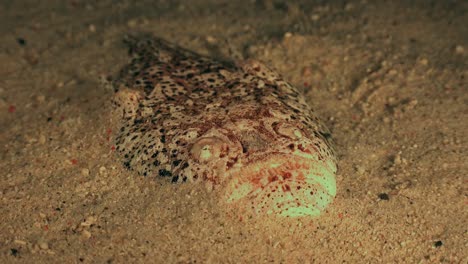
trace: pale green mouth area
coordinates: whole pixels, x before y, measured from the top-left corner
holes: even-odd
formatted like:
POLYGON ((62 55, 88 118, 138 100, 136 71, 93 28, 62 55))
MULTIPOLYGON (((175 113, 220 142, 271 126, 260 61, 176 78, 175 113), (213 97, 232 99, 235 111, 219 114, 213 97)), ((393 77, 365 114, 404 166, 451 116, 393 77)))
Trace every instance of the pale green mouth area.
POLYGON ((318 161, 313 155, 303 155, 299 156, 293 155, 277 155, 263 161, 241 168, 232 174, 232 179, 228 184, 226 190, 226 195, 227 203, 244 211, 253 211, 254 214, 260 214, 275 215, 285 217, 297 217, 308 216, 315 217, 320 216, 333 200, 336 194, 336 178, 335 180, 336 166, 333 160, 318 161))

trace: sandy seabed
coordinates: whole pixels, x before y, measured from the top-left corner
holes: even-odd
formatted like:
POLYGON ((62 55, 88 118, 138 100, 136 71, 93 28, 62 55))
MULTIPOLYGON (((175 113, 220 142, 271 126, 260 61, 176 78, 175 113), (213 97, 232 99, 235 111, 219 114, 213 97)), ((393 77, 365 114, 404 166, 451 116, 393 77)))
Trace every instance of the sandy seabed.
POLYGON ((468 106, 468 1, 462 1, 195 1, 1 1, 0 6, 0 215, 0 263, 267 263, 468 263, 467 156, 468 106), (115 74, 127 61, 127 52, 121 40, 126 33, 149 32, 201 53, 213 56, 228 56, 230 45, 243 57, 259 59, 272 66, 307 95, 307 100, 331 129, 339 157, 338 193, 334 203, 322 217, 315 219, 242 219, 227 216, 216 200, 216 196, 199 184, 169 184, 166 180, 144 178, 124 169, 113 149, 112 140, 114 132, 108 128, 109 100, 112 94, 100 85, 101 79, 115 74))

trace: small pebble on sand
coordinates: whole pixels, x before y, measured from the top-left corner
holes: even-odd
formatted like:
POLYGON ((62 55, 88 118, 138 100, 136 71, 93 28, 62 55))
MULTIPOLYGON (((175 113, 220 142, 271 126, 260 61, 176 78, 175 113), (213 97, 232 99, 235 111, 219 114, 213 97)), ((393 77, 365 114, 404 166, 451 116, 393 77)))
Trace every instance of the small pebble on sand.
POLYGON ((88 28, 90 32, 94 33, 95 31, 96 33, 96 26, 94 24, 90 24, 88 28))
POLYGON ((45 250, 49 249, 49 246, 47 242, 43 241, 39 241, 38 244, 39 248, 43 250, 45 250))
POLYGON ((347 3, 345 6, 345 11, 352 11, 350 10, 354 9, 354 4, 350 3, 347 3))
POLYGON ((81 171, 82 176, 89 176, 90 174, 90 170, 86 168, 83 168, 81 171))
POLYGON ((39 144, 43 145, 44 144, 46 143, 46 139, 45 135, 41 134, 38 139, 39 144))
POLYGON ((129 19, 131 20, 127 21, 127 26, 131 28, 133 28, 137 26, 138 24, 137 19, 129 19))
POLYGON ((88 216, 85 220, 85 221, 81 223, 81 226, 88 227, 92 225, 96 222, 96 218, 93 216, 88 216))
POLYGON ((399 152, 396 156, 395 154, 394 160, 393 158, 394 165, 400 165, 402 162, 401 155, 399 152))
POLYGON ((36 101, 39 103, 44 103, 46 98, 45 96, 41 94, 41 95, 36 96, 36 101))
POLYGON ((15 244, 22 245, 26 245, 27 243, 27 242, 22 240, 16 239, 14 241, 15 244))
POLYGON ((208 35, 205 39, 205 41, 210 44, 215 44, 217 43, 217 39, 214 37, 209 35, 209 37, 208 35))
POLYGON ((422 58, 419 62, 421 65, 426 66, 427 66, 429 62, 428 59, 424 58, 422 58))
POLYGON ((365 168, 359 165, 358 164, 355 168, 357 173, 360 175, 363 175, 365 172, 365 168))
POLYGON ((82 232, 82 236, 87 239, 88 239, 92 236, 91 232, 90 232, 87 230, 83 230, 82 232))
POLYGON ((465 52, 464 47, 460 45, 457 45, 455 48, 455 53, 459 55, 463 55, 465 52))
POLYGON ((395 69, 391 69, 388 73, 390 76, 394 76, 398 74, 398 71, 395 69))

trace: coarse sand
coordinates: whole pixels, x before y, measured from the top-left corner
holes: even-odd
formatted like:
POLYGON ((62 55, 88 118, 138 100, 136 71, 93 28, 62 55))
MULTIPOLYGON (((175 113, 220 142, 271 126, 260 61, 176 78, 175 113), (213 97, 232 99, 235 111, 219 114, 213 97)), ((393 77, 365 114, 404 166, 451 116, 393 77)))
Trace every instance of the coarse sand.
POLYGON ((0 10, 0 263, 346 263, 468 263, 467 157, 468 149, 468 1, 286 1, 264 0, 236 1, 171 1, 167 0, 119 1, 87 1, 75 0, 33 1, 1 1, 0 10), (234 50, 238 57, 258 59, 275 68, 288 80, 306 94, 308 102, 319 114, 331 130, 339 158, 337 198, 321 218, 273 219, 230 216, 220 205, 215 192, 210 192, 201 184, 171 184, 165 179, 139 176, 123 167, 113 147, 114 132, 109 127, 110 100, 112 93, 101 85, 101 80, 114 75, 128 60, 126 47, 122 44, 123 35, 137 32, 150 33, 203 54, 218 57, 231 57, 234 50))

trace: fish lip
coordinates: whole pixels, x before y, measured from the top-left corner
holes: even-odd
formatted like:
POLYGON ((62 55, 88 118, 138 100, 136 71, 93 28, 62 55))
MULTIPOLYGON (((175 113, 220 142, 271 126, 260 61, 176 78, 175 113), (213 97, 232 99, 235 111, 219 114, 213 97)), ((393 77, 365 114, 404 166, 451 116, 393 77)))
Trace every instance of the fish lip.
MULTIPOLYGON (((336 194, 336 183, 335 178, 336 168, 336 164, 333 158, 318 160, 318 153, 306 153, 296 152, 292 153, 276 152, 271 152, 266 154, 262 157, 251 161, 243 166, 242 163, 228 173, 228 179, 224 188, 223 194, 226 202, 229 206, 239 209, 243 211, 247 210, 256 214, 297 215, 319 215, 328 205, 332 201, 336 194), (307 189, 299 191, 301 189, 288 190, 288 188, 298 188, 302 186, 313 190, 317 190, 317 195, 326 196, 324 203, 311 206, 307 205, 305 200, 301 201, 304 206, 292 205, 298 201, 292 194, 290 199, 286 199, 280 198, 275 200, 268 195, 272 190, 286 193, 304 193, 307 189), (277 209, 276 207, 291 208, 286 210, 277 209), (302 207, 311 207, 306 210, 301 210, 302 207), (295 209, 297 214, 293 214, 295 209), (277 175, 277 179, 273 178, 277 175)), ((317 198, 311 199, 307 201, 317 200, 317 198)))
MULTIPOLYGON (((237 179, 240 174, 247 172, 254 172, 254 173, 267 169, 283 168, 288 165, 289 161, 294 159, 298 164, 299 160, 304 165, 309 162, 316 161, 315 155, 306 154, 302 155, 295 153, 288 153, 279 151, 275 151, 266 153, 258 154, 252 157, 247 161, 243 161, 241 160, 236 164, 229 170, 227 175, 227 179, 237 179), (277 163, 271 162, 276 161, 277 163)), ((246 181, 250 180, 250 177, 246 177, 244 176, 238 180, 246 181)))

